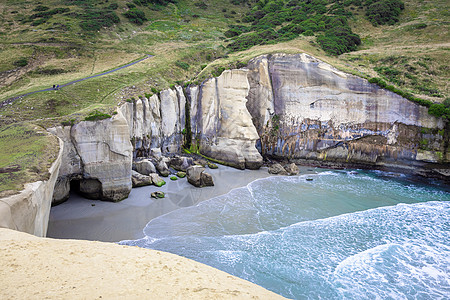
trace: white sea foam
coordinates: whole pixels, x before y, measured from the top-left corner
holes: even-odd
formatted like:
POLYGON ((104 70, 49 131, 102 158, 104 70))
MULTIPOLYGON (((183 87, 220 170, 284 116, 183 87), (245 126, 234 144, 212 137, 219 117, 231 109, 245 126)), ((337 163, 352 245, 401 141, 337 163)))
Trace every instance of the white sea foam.
POLYGON ((146 228, 147 238, 132 244, 171 252, 197 260, 256 283, 290 298, 333 299, 351 298, 358 299, 446 298, 450 293, 450 227, 450 194, 425 187, 379 178, 371 173, 348 174, 344 171, 318 173, 311 182, 306 182, 305 176, 279 177, 258 180, 249 184, 246 188, 235 189, 226 195, 206 201, 195 207, 184 208, 153 220, 146 228))

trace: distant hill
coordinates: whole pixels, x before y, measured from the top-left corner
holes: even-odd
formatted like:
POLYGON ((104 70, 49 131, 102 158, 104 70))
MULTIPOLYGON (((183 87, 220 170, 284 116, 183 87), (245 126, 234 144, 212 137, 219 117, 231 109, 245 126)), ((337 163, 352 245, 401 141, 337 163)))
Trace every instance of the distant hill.
POLYGON ((241 67, 254 55, 273 52, 306 52, 326 61, 345 71, 367 78, 377 77, 379 81, 413 99, 418 98, 437 103, 449 102, 449 40, 448 3, 444 0, 429 1, 409 0, 328 0, 285 0, 271 1, 201 0, 197 1, 173 0, 96 1, 90 0, 42 0, 38 2, 30 1, 4 1, 0 6, 0 101, 28 92, 50 87, 109 70, 150 54, 155 57, 118 72, 54 91, 28 96, 0 110, 0 125, 26 120, 40 119, 43 126, 65 122, 76 122, 93 111, 100 110, 108 114, 118 102, 141 95, 154 93, 173 84, 200 82, 212 74, 217 76, 223 68, 241 67))

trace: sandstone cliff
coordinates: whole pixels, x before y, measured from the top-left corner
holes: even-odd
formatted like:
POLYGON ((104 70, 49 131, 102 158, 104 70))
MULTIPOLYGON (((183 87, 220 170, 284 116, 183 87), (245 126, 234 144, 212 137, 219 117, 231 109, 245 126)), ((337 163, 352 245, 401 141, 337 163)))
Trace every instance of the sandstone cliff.
POLYGON ((60 167, 62 163, 63 151, 63 141, 59 140, 59 154, 48 171, 49 175, 48 180, 35 182, 26 184, 24 189, 18 194, 0 199, 0 228, 8 228, 28 233, 42 237, 46 236, 54 186, 57 179, 60 167))
POLYGON ((131 180, 132 149, 128 123, 120 111, 110 119, 93 122, 87 121, 81 122, 71 127, 59 127, 48 130, 62 139, 64 143, 63 163, 55 190, 54 202, 64 201, 68 196, 71 180, 76 180, 79 185, 80 192, 89 198, 115 201, 119 201, 127 197, 132 187, 131 180))
POLYGON ((259 137, 253 124, 251 116, 246 107, 247 97, 249 89, 246 70, 232 70, 223 72, 218 78, 213 78, 203 83, 196 105, 197 110, 195 119, 197 123, 196 131, 196 135, 199 140, 199 151, 205 155, 219 160, 231 166, 242 169, 246 168, 253 169, 259 168, 262 164, 262 158, 255 148, 255 144, 259 137))
POLYGON ((445 122, 428 114, 427 109, 368 82, 362 78, 341 72, 329 65, 306 54, 291 55, 277 54, 258 57, 248 62, 250 90, 247 105, 260 138, 258 147, 263 155, 273 155, 292 159, 325 162, 338 162, 343 165, 356 163, 365 165, 402 164, 429 162, 448 162, 448 138, 444 130, 445 122))
POLYGON ((449 137, 443 121, 428 114, 427 109, 356 76, 344 73, 321 61, 305 54, 288 55, 284 54, 258 56, 250 61, 247 68, 223 72, 219 77, 209 79, 199 86, 179 87, 165 90, 153 96, 122 104, 112 119, 95 122, 82 122, 72 127, 60 127, 49 130, 64 140, 65 147, 62 166, 55 193, 55 202, 62 201, 68 196, 71 180, 79 182, 79 191, 92 198, 116 201, 126 198, 131 188, 131 158, 179 152, 189 136, 185 133, 192 132, 192 142, 195 150, 204 155, 240 169, 246 168, 255 169, 262 165, 264 155, 286 159, 296 162, 325 166, 380 167, 401 167, 419 173, 426 169, 444 174, 450 160, 449 137))

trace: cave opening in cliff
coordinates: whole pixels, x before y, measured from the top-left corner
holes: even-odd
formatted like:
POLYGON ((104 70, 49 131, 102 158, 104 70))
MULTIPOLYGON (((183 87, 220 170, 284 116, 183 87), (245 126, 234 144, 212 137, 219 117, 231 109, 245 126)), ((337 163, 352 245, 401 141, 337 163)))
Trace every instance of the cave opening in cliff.
POLYGON ((70 193, 73 193, 80 194, 80 180, 78 179, 72 179, 70 182, 70 193))

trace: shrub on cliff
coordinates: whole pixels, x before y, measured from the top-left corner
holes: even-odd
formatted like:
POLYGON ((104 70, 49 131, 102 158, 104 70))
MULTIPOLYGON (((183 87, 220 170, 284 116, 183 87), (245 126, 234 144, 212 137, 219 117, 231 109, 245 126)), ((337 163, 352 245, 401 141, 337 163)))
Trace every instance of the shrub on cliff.
POLYGON ((353 33, 349 27, 342 27, 334 27, 327 30, 324 35, 320 35, 317 39, 317 41, 326 52, 333 55, 340 55, 340 54, 356 50, 358 45, 360 45, 361 41, 358 35, 353 33))
POLYGON ((111 115, 104 113, 101 112, 97 110, 96 110, 92 112, 83 120, 88 121, 96 121, 100 120, 107 119, 111 118, 111 115))
POLYGON ((442 117, 446 118, 450 120, 450 107, 445 107, 447 106, 443 103, 435 103, 431 105, 428 110, 428 113, 436 117, 442 117))
POLYGON ((370 5, 367 8, 366 15, 369 20, 374 26, 387 24, 392 25, 397 22, 398 22, 400 13, 404 8, 404 3, 399 0, 383 0, 379 1, 369 0, 365 2, 370 5))
POLYGON ((142 25, 147 19, 144 12, 141 10, 136 8, 132 8, 123 14, 124 16, 130 20, 130 22, 132 22, 139 25, 142 25))

